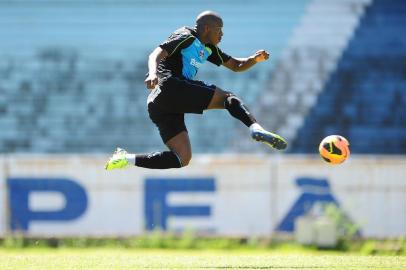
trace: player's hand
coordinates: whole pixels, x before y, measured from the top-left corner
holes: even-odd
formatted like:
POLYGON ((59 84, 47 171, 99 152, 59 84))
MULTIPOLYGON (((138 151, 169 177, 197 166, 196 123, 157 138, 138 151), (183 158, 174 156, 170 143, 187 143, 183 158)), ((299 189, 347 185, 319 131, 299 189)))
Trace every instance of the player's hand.
POLYGON ((149 74, 147 78, 146 78, 144 82, 147 88, 152 90, 153 89, 155 88, 158 83, 158 78, 156 74, 149 74))
POLYGON ((260 62, 264 61, 268 59, 269 59, 269 53, 267 51, 263 50, 259 50, 255 53, 254 58, 254 59, 257 63, 260 62))

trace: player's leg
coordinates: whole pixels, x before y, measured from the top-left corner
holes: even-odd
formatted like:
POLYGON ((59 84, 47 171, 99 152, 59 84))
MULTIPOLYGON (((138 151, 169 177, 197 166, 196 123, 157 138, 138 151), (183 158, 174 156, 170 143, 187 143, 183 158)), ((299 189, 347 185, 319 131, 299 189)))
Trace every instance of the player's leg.
POLYGON ((257 122, 248 109, 241 100, 236 96, 230 92, 225 91, 217 87, 216 88, 213 97, 208 105, 207 109, 227 109, 232 116, 236 118, 242 122, 248 127, 252 125, 257 122))
POLYGON ((166 144, 170 150, 168 151, 154 152, 146 154, 133 154, 129 153, 123 149, 118 148, 108 162, 105 167, 106 170, 119 169, 128 167, 130 165, 152 169, 166 169, 183 167, 188 165, 191 158, 191 146, 187 131, 183 131, 169 140, 166 144))
POLYGON ((179 168, 188 165, 191 158, 191 147, 189 138, 184 121, 184 113, 202 113, 210 101, 213 95, 215 87, 206 85, 205 83, 171 77, 161 82, 158 88, 152 91, 148 98, 148 110, 150 118, 158 128, 162 139, 170 151, 156 152, 142 155, 138 154, 129 154, 122 149, 118 149, 106 165, 106 169, 123 168, 133 163, 136 166, 154 169, 158 169, 179 168))
POLYGON ((170 151, 155 152, 147 154, 134 154, 134 159, 132 163, 136 166, 141 167, 153 169, 161 169, 178 168, 183 167, 188 165, 191 158, 191 146, 188 134, 186 131, 182 131, 166 142, 166 144, 170 151))
POLYGON ((187 166, 189 163, 192 157, 192 150, 190 140, 187 131, 182 131, 182 132, 172 138, 166 142, 167 147, 173 152, 176 153, 179 158, 181 162, 181 167, 187 166))
POLYGON ((250 130, 251 136, 254 140, 262 142, 268 145, 273 148, 280 150, 285 149, 288 143, 280 136, 271 132, 267 131, 258 124, 256 120, 241 100, 236 96, 230 92, 225 91, 217 87, 216 88, 214 94, 207 108, 208 109, 227 109, 230 114, 235 118, 239 120, 245 124, 250 130))
POLYGON ((157 125, 162 139, 169 149, 169 151, 163 151, 144 154, 132 154, 128 153, 123 149, 118 148, 116 151, 107 163, 105 168, 109 170, 113 169, 124 168, 130 165, 152 169, 162 169, 179 168, 185 166, 187 166, 191 158, 191 147, 189 138, 184 121, 184 114, 177 114, 157 113, 156 107, 153 103, 148 106, 152 121, 157 125))
POLYGON ((190 141, 187 132, 183 131, 168 141, 167 144, 169 151, 154 152, 145 154, 135 154, 129 153, 125 150, 118 147, 104 167, 107 170, 127 168, 130 165, 152 169, 162 169, 179 168, 188 165, 191 158, 191 150, 190 141))

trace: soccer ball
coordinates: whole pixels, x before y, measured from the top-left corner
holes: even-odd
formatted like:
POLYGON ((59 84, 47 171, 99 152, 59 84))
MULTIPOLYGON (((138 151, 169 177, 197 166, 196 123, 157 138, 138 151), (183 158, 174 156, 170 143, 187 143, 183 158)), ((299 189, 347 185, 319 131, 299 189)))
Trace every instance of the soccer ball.
POLYGON ((331 135, 324 138, 321 142, 319 146, 319 152, 322 158, 327 162, 334 165, 342 163, 349 157, 350 153, 349 144, 348 140, 343 137, 339 135, 331 135))

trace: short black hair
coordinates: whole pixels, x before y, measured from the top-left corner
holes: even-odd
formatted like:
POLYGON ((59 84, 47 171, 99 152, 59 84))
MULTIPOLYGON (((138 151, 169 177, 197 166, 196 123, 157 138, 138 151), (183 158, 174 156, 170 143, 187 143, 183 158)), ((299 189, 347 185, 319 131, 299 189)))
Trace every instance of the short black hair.
POLYGON ((213 24, 220 24, 222 27, 223 22, 221 17, 218 13, 211 11, 203 11, 197 16, 196 21, 196 27, 199 28, 206 25, 211 26, 213 26, 213 24))

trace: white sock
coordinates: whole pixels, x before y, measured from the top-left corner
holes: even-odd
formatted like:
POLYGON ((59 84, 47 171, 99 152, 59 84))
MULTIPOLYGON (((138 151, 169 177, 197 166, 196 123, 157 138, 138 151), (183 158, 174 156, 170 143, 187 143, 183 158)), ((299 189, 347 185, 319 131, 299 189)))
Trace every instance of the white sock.
POLYGON ((249 128, 251 132, 258 130, 263 130, 262 126, 257 123, 253 123, 249 128))
POLYGON ((134 154, 126 154, 125 156, 128 162, 129 163, 135 165, 135 159, 136 155, 134 154))

